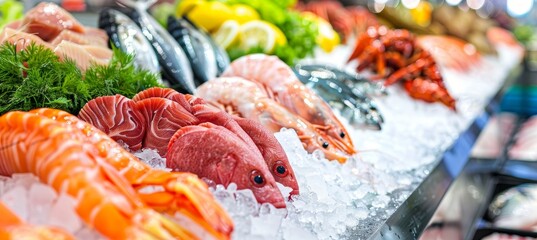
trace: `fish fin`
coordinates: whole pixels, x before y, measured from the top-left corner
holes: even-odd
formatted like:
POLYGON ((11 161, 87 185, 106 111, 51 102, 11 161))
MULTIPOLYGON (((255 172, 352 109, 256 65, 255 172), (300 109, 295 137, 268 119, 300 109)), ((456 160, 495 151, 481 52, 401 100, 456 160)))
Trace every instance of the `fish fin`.
POLYGON ((230 155, 227 155, 223 157, 221 161, 217 163, 217 172, 220 182, 226 186, 231 183, 231 179, 233 178, 234 172, 237 165, 237 158, 234 157, 230 155))

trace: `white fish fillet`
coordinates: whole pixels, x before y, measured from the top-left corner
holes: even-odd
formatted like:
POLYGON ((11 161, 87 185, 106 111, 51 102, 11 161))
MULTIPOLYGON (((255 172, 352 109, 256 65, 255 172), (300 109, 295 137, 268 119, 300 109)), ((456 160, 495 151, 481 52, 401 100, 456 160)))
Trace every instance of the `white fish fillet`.
POLYGON ((106 48, 93 46, 89 45, 80 45, 67 41, 60 42, 53 51, 59 56, 62 61, 66 59, 71 59, 75 61, 77 65, 82 71, 86 71, 92 64, 105 65, 109 62, 113 54, 111 50, 106 48))

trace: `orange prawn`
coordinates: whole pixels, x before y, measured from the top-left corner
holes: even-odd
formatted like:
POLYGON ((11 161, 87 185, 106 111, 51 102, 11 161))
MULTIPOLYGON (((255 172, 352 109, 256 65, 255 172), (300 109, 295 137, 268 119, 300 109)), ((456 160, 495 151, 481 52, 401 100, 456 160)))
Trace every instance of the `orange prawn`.
POLYGON ((99 149, 99 155, 106 159, 108 163, 120 173, 134 189, 143 202, 154 209, 175 216, 179 214, 185 216, 201 226, 215 237, 222 239, 229 239, 233 228, 233 222, 222 207, 216 202, 208 190, 208 186, 195 175, 190 173, 174 172, 169 172, 152 168, 131 154, 105 134, 91 125, 66 112, 54 109, 43 108, 30 111, 41 116, 52 119, 63 124, 67 127, 78 130, 93 144, 99 149), (149 187, 152 191, 146 191, 149 187))

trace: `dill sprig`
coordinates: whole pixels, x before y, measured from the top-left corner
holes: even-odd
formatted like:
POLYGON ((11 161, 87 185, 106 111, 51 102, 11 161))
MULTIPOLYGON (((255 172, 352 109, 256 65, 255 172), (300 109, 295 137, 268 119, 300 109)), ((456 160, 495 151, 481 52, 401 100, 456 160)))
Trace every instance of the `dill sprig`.
POLYGON ((49 49, 39 45, 31 44, 26 49, 17 51, 16 46, 10 43, 6 43, 0 46, 0 114, 15 110, 22 110, 26 111, 37 108, 46 107, 64 110, 76 115, 89 100, 101 96, 120 94, 130 98, 142 90, 155 86, 160 86, 156 76, 146 71, 137 69, 133 64, 133 57, 124 53, 117 49, 113 49, 113 57, 108 65, 92 65, 83 74, 78 68, 73 60, 60 61, 58 57, 49 49))

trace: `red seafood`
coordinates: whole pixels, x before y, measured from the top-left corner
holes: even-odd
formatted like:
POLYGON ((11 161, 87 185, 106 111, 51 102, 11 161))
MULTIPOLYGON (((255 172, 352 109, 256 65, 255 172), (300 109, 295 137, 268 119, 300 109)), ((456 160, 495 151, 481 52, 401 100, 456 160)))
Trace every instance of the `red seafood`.
POLYGON ((293 170, 283 149, 272 133, 266 129, 258 122, 238 117, 233 117, 225 112, 213 107, 209 105, 201 98, 197 98, 193 96, 181 94, 172 89, 160 88, 151 88, 138 93, 132 100, 139 101, 146 98, 155 97, 164 97, 169 99, 173 99, 181 101, 187 101, 192 104, 191 111, 196 118, 201 122, 207 122, 224 127, 234 133, 242 140, 252 148, 257 148, 261 153, 268 167, 276 181, 284 185, 293 189, 290 195, 295 195, 299 194, 299 188, 293 170))
POLYGON ((116 141, 124 143, 133 151, 141 150, 142 146, 142 141, 145 136, 147 126, 145 118, 140 112, 136 111, 136 104, 131 100, 121 95, 116 95, 112 97, 99 97, 86 104, 79 113, 79 117, 102 131, 116 141), (102 116, 99 118, 93 116, 95 116, 102 116))
MULTIPOLYGON (((177 131, 187 126, 194 126, 204 122, 210 122, 224 127, 232 134, 243 140, 236 143, 231 143, 231 139, 219 142, 213 138, 204 139, 203 145, 212 145, 217 144, 228 145, 228 152, 236 152, 237 159, 242 165, 247 164, 253 164, 261 167, 255 170, 270 175, 269 171, 258 148, 250 138, 230 116, 213 108, 206 112, 205 105, 198 105, 192 106, 193 113, 189 113, 179 104, 171 100, 159 97, 158 94, 163 94, 166 96, 177 96, 174 98, 186 100, 184 96, 180 95, 176 95, 168 91, 153 89, 148 89, 146 94, 143 92, 137 95, 136 109, 144 118, 147 124, 142 146, 157 149, 160 154, 167 157, 167 166, 173 168, 180 170, 187 170, 183 162, 190 164, 193 162, 202 162, 213 157, 212 150, 208 151, 197 145, 190 146, 199 151, 199 154, 190 156, 188 161, 184 159, 173 157, 182 154, 179 148, 171 148, 170 140, 177 131), (241 149, 233 147, 237 143, 252 152, 247 156, 241 153, 241 149), (168 156, 169 152, 174 151, 173 155, 168 156)), ((262 194, 254 189, 252 189, 259 201, 269 200, 276 206, 285 206, 283 199, 276 186, 274 190, 278 192, 280 198, 272 197, 268 198, 258 197, 267 193, 262 194)), ((81 119, 91 121, 113 121, 114 119, 102 117, 94 114, 95 115, 80 115, 81 119)), ((207 171, 201 172, 194 172, 200 176, 209 178, 217 183, 228 184, 228 182, 221 182, 217 179, 211 179, 214 169, 207 169, 207 171)), ((274 177, 270 176, 264 177, 269 184, 267 187, 275 187, 274 177)), ((97 112, 93 110, 84 110, 87 108, 94 108, 93 100, 84 106, 83 111, 88 112, 97 112)), ((112 101, 113 96, 108 96, 101 99, 112 101)), ((115 114, 116 110, 110 108, 110 113, 104 115, 115 114)), ((281 161, 288 161, 284 153, 283 158, 279 155, 281 161)), ((298 192, 298 185, 290 185, 295 190, 298 192)), ((276 141, 275 137, 267 139, 267 141, 276 141)), ((197 101, 188 97, 195 102, 201 103, 202 101, 197 101)), ((127 115, 122 118, 129 119, 129 115, 127 115)), ((129 114, 124 111, 120 114, 129 114)), ((237 181, 241 175, 237 175, 237 181)), ((294 180, 294 176, 288 177, 294 180)), ((114 125, 112 122, 108 125, 114 125)))
POLYGON ((13 239, 13 240, 20 239, 30 239, 53 240, 70 240, 75 238, 66 232, 60 229, 54 227, 32 226, 25 223, 5 206, 3 202, 0 201, 0 216, 2 216, 0 219, 0 239, 6 240, 13 239))
POLYGON ((191 112, 191 105, 187 100, 185 96, 187 96, 182 94, 181 94, 173 89, 169 88, 152 87, 152 88, 147 89, 136 94, 132 99, 135 102, 141 101, 141 100, 149 98, 165 98, 173 101, 178 103, 189 112, 191 112))
MULTIPOLYGON (((73 136, 70 138, 79 138, 98 150, 97 154, 104 166, 110 165, 112 169, 108 168, 104 169, 114 174, 114 169, 127 181, 121 191, 130 194, 130 186, 134 187, 136 195, 140 197, 143 202, 152 208, 176 216, 185 216, 218 239, 229 239, 234 226, 230 218, 212 197, 206 184, 196 176, 189 173, 171 172, 153 169, 125 150, 105 134, 89 124, 63 111, 44 108, 33 110, 29 114, 53 120, 73 136)), ((122 180, 116 176, 109 176, 114 180, 122 180)), ((115 221, 110 227, 117 230, 115 221)), ((157 230, 158 225, 153 225, 152 229, 157 230)), ((175 224, 168 225, 173 227, 175 224)))
POLYGON ((223 109, 228 109, 242 117, 255 120, 259 122, 268 129, 273 132, 277 132, 284 128, 290 128, 296 131, 306 150, 311 153, 316 150, 321 150, 328 159, 344 162, 348 157, 346 154, 342 153, 327 141, 318 133, 317 128, 306 120, 292 113, 278 103, 268 97, 264 91, 257 85, 253 82, 237 77, 224 77, 206 82, 198 88, 197 94, 204 99, 221 105, 223 109))
POLYGON ((324 136, 327 141, 336 148, 349 155, 356 153, 352 140, 346 129, 336 116, 328 104, 311 90, 298 80, 291 68, 278 58, 274 56, 270 56, 262 54, 251 54, 240 58, 232 62, 229 68, 221 75, 225 77, 233 76, 240 77, 255 82, 264 88, 268 96, 285 107, 290 111, 310 122, 319 134, 324 136))
POLYGON ((256 121, 249 119, 237 117, 233 117, 239 125, 251 138, 261 152, 268 167, 276 181, 284 185, 293 189, 290 195, 299 195, 299 189, 294 172, 282 147, 275 138, 272 132, 265 128, 256 121))
POLYGON ((366 33, 361 34, 357 40, 355 47, 348 61, 358 60, 359 64, 356 71, 361 71, 369 69, 377 73, 379 78, 388 77, 383 84, 387 86, 399 81, 405 81, 405 90, 409 93, 411 97, 429 102, 440 102, 455 111, 455 101, 451 96, 444 85, 443 80, 435 61, 431 55, 417 44, 413 35, 406 30, 389 30, 384 26, 376 28, 369 28, 366 33))
POLYGON ((72 31, 79 33, 84 33, 85 31, 84 27, 70 14, 56 4, 43 2, 26 13, 21 26, 24 27, 26 32, 34 34, 38 36, 45 41, 53 40, 61 31, 66 29, 72 31))
POLYGON ((253 161, 258 158, 257 153, 245 145, 237 136, 226 128, 209 123, 203 123, 196 126, 189 126, 179 129, 170 140, 168 147, 170 149, 167 158, 167 166, 171 168, 175 171, 185 171, 194 173, 212 180, 218 184, 222 184, 226 186, 232 183, 236 183, 239 189, 248 189, 252 190, 258 202, 263 203, 267 202, 271 203, 278 208, 285 208, 285 203, 274 179, 261 159, 253 161), (200 151, 200 146, 209 145, 211 150, 200 151))
POLYGON ((369 26, 378 26, 378 21, 375 16, 366 9, 360 6, 344 7, 339 1, 328 0, 330 1, 311 1, 307 3, 298 3, 297 8, 301 11, 311 12, 329 22, 332 26, 342 37, 344 43, 351 38, 353 34, 359 34, 365 31, 369 26))
POLYGON ((17 51, 24 49, 32 43, 43 46, 52 50, 59 56, 61 60, 69 59, 74 60, 79 68, 84 71, 92 64, 106 65, 112 57, 112 51, 107 47, 108 43, 108 37, 104 31, 96 28, 86 28, 79 23, 73 16, 58 6, 52 3, 41 3, 29 11, 23 20, 14 22, 7 25, 4 28, 0 37, 0 43, 9 42, 17 45, 17 51))
POLYGON ((199 122, 197 118, 187 111, 179 104, 171 100, 162 98, 148 98, 136 102, 136 106, 137 112, 143 115, 147 124, 146 129, 145 137, 142 144, 144 148, 148 148, 157 149, 160 155, 164 157, 168 150, 167 146, 169 141, 176 131, 182 127, 192 125, 197 125, 199 122))
MULTIPOLYGON (((93 138, 107 137, 102 133, 98 134, 85 133, 73 126, 80 121, 61 122, 35 113, 23 112, 10 112, 0 117, 0 170, 0 174, 9 176, 15 173, 33 173, 43 182, 49 185, 57 191, 66 193, 76 199, 75 209, 82 220, 108 238, 117 239, 124 239, 136 237, 151 239, 156 238, 170 239, 175 237, 184 238, 191 238, 195 236, 191 231, 180 225, 169 220, 146 206, 142 200, 127 181, 108 161, 115 161, 102 155, 112 154, 106 150, 121 151, 121 148, 111 149, 104 149, 95 144, 93 138)), ((206 204, 216 204, 209 198, 204 200, 206 204)))

